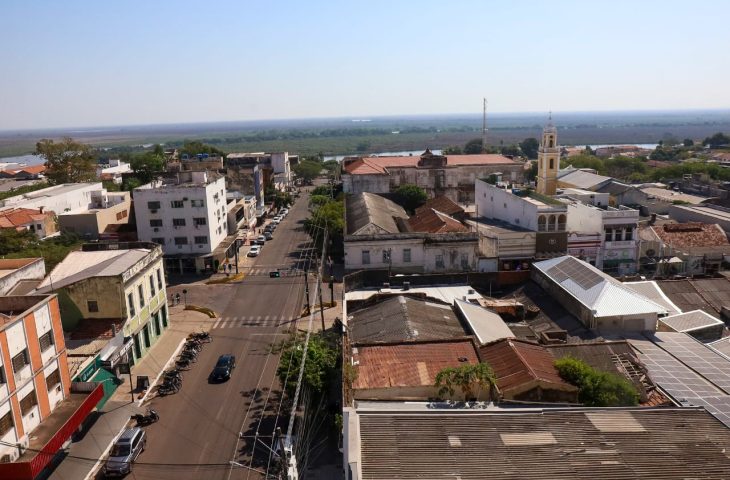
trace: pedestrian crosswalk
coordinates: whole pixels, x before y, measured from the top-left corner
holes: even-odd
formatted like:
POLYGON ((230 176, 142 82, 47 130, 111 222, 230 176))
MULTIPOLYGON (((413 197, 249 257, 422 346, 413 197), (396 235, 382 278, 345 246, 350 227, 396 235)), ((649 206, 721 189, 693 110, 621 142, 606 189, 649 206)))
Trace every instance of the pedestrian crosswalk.
POLYGON ((299 271, 295 269, 272 267, 268 268, 254 267, 249 267, 251 268, 244 269, 244 273, 249 276, 269 276, 271 272, 275 271, 279 271, 281 276, 294 276, 299 275, 299 271))
POLYGON ((221 317, 217 318, 213 324, 212 329, 240 328, 241 327, 269 327, 278 326, 290 322, 292 319, 283 315, 253 315, 251 316, 241 316, 221 317))

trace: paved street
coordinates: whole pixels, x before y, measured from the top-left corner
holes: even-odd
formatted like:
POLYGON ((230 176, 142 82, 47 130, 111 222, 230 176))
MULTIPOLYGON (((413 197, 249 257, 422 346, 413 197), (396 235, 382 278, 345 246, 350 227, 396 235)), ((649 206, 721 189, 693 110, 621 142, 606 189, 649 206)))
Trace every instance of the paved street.
MULTIPOLYGON (((302 249, 310 239, 302 230, 300 221, 307 216, 307 197, 303 194, 274 233, 274 239, 266 243, 259 257, 248 259, 243 272, 248 273, 241 282, 221 285, 180 285, 171 291, 187 289, 187 302, 210 307, 218 313, 218 318, 211 319, 209 327, 214 342, 206 344, 192 368, 183 374, 183 387, 179 393, 166 397, 153 398, 148 405, 158 411, 161 418, 159 422, 147 428, 148 442, 146 450, 140 457, 130 478, 141 479, 233 479, 262 478, 269 464, 269 452, 266 446, 271 444, 280 392, 275 372, 279 357, 272 347, 286 336, 286 332, 295 326, 303 305, 304 277, 300 275, 285 275, 280 278, 269 278, 268 271, 279 268, 287 270, 296 264, 302 249), (208 384, 208 377, 218 356, 230 352, 237 357, 237 365, 230 380, 219 384, 208 384), (260 439, 252 462, 253 436, 258 428, 260 439), (263 410, 271 415, 262 422, 263 410), (242 466, 229 466, 232 459, 242 466), (244 438, 239 438, 239 432, 244 432, 244 438)), ((277 424, 286 432, 286 412, 282 412, 277 424)), ((244 256, 248 246, 240 251, 244 256)))

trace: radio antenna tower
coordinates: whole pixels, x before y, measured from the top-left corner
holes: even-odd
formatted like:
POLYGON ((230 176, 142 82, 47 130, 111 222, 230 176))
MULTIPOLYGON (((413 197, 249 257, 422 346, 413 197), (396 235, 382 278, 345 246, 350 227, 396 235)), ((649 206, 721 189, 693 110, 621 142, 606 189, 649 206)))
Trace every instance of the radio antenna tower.
POLYGON ((486 98, 483 98, 483 117, 482 140, 482 152, 485 153, 487 152, 487 130, 488 132, 487 125, 487 102, 486 98))

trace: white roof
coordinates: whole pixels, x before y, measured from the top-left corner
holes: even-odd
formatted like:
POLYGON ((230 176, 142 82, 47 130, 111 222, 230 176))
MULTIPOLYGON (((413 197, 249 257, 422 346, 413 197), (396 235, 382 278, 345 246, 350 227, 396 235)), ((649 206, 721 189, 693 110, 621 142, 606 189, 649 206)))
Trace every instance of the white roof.
POLYGON ((701 310, 695 310, 689 312, 668 316, 658 320, 676 332, 686 332, 719 325, 725 325, 722 321, 701 310))
POLYGON ((516 337, 499 315, 478 305, 456 299, 455 304, 456 308, 461 312, 462 316, 468 324, 471 330, 477 338, 480 344, 485 344, 507 338, 514 338, 516 337))
POLYGON ((88 278, 121 275, 150 253, 151 249, 126 249, 124 250, 82 251, 74 251, 68 254, 64 260, 56 266, 53 270, 42 282, 37 291, 42 293, 63 287, 88 278))
MULTIPOLYGON (((428 286, 424 287, 412 286, 407 291, 400 288, 364 289, 347 292, 345 295, 345 300, 365 300, 378 293, 383 294, 424 293, 426 296, 440 300, 446 303, 453 304, 456 299, 476 300, 483 297, 471 287, 467 285, 444 285, 442 286, 428 286)), ((408 277, 405 277, 406 282, 408 277)))
POLYGON ((620 282, 589 264, 569 255, 534 263, 533 267, 539 270, 593 312, 594 317, 606 317, 652 313, 663 314, 667 313, 667 309, 624 285, 620 282))
POLYGON ((604 176, 581 170, 575 170, 558 176, 561 183, 568 184, 581 189, 589 189, 611 180, 611 177, 604 176))
POLYGON ((664 293, 655 281, 639 281, 637 282, 624 282, 623 285, 654 302, 666 308, 667 312, 671 314, 676 314, 681 313, 681 309, 670 300, 664 293))

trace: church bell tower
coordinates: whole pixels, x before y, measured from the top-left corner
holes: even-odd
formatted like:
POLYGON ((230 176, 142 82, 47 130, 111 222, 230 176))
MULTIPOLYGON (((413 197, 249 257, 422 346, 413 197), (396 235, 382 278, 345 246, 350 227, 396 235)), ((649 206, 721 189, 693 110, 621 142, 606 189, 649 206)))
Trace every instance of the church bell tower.
POLYGON ((559 166, 560 152, 557 143, 557 130, 552 121, 552 116, 550 115, 548 124, 544 127, 541 141, 538 153, 538 165, 537 192, 544 195, 555 195, 557 187, 557 174, 559 166))

